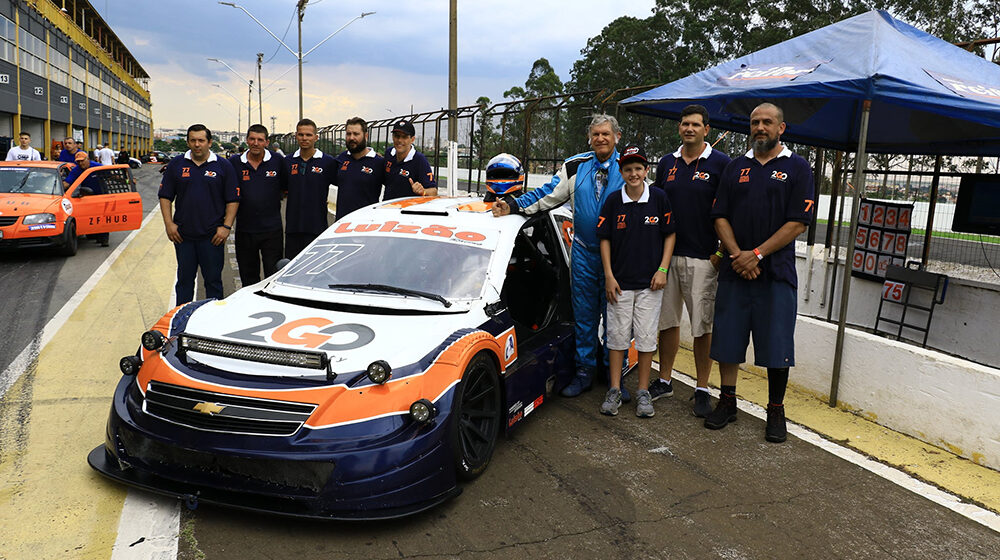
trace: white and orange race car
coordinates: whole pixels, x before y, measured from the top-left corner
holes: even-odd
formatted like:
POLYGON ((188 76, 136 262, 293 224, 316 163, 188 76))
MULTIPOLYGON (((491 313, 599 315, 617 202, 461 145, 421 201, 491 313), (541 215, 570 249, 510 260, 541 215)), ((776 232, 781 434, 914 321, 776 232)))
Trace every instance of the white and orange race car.
POLYGON ((516 428, 574 375, 574 327, 569 296, 568 246, 571 217, 562 209, 530 217, 515 215, 495 219, 479 198, 413 198, 374 205, 343 217, 275 275, 219 301, 197 301, 172 310, 141 336, 142 349, 121 360, 122 378, 115 393, 104 442, 87 459, 96 470, 123 483, 184 499, 191 507, 200 501, 294 516, 326 518, 382 518, 414 514, 459 493, 459 482, 479 476, 489 464, 498 436, 516 428))
POLYGON ((140 227, 143 215, 142 203, 127 165, 94 166, 86 170, 67 188, 64 181, 76 164, 55 161, 0 161, 0 250, 9 250, 53 247, 66 256, 77 253, 78 236, 136 229, 140 227))

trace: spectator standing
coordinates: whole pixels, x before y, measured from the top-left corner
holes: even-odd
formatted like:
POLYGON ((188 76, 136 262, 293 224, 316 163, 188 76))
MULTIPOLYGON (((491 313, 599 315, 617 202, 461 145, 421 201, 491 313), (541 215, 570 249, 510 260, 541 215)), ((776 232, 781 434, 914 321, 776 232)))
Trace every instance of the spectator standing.
POLYGON ((6 161, 41 161, 42 158, 37 150, 30 146, 31 141, 31 137, 28 132, 22 131, 19 135, 19 145, 11 148, 7 154, 6 161))
POLYGON ((416 150, 413 146, 415 138, 415 128, 410 121, 403 119, 395 123, 392 132, 393 147, 386 153, 384 200, 413 196, 437 196, 437 186, 432 168, 424 155, 416 150))
POLYGON ((702 105, 689 105, 682 110, 678 129, 683 143, 676 152, 664 156, 658 163, 655 185, 667 193, 676 217, 677 237, 663 298, 659 323, 659 379, 649 387, 653 400, 674 394, 671 379, 674 361, 679 348, 681 315, 685 305, 691 325, 697 382, 692 413, 698 417, 704 417, 712 411, 708 386, 712 363, 710 351, 719 262, 722 256, 710 213, 721 175, 731 160, 721 152, 714 150, 705 140, 710 128, 708 111, 702 105))
POLYGON ((386 160, 367 144, 368 136, 367 122, 358 117, 346 120, 345 135, 346 150, 336 157, 339 164, 336 177, 337 190, 336 219, 338 220, 358 209, 378 202, 385 176, 386 160))
POLYGON ((316 124, 310 119, 302 119, 296 125, 296 138, 299 148, 292 156, 284 158, 287 190, 285 229, 285 257, 292 258, 308 245, 328 227, 328 210, 327 203, 330 185, 336 183, 337 161, 331 156, 315 148, 318 139, 316 124))
POLYGON ((107 146, 105 146, 98 151, 99 160, 102 165, 110 165, 114 164, 114 160, 115 156, 114 152, 107 146))
POLYGON ((648 162, 644 150, 638 146, 628 146, 622 153, 619 164, 625 185, 620 192, 608 197, 602 208, 597 225, 607 301, 607 346, 609 350, 609 371, 610 387, 601 406, 601 413, 616 416, 622 400, 621 380, 624 357, 633 337, 638 354, 638 391, 636 397, 636 416, 651 417, 655 414, 649 389, 652 356, 657 348, 657 326, 662 298, 659 292, 666 284, 675 238, 671 207, 667 196, 662 190, 648 188, 645 183, 648 170, 648 162))
POLYGON ((70 137, 66 137, 63 141, 63 147, 58 156, 58 161, 61 161, 69 163, 73 163, 76 161, 75 157, 77 153, 83 151, 78 146, 74 138, 70 137))
POLYGON ((177 262, 176 301, 178 305, 192 301, 194 297, 194 282, 199 267, 205 283, 206 297, 218 299, 223 298, 222 271, 224 260, 224 244, 232 229, 239 205, 239 198, 236 173, 229 161, 221 158, 211 151, 212 132, 201 123, 189 127, 187 133, 188 151, 174 158, 165 166, 159 189, 159 202, 167 236, 174 245, 177 262))
POLYGON ((765 436, 766 441, 781 443, 787 438, 783 401, 790 368, 794 366, 794 333, 797 305, 794 241, 810 221, 814 203, 812 171, 808 162, 779 142, 786 127, 781 109, 770 102, 757 105, 750 115, 751 151, 731 162, 724 171, 711 214, 715 221, 715 228, 727 256, 720 270, 710 357, 719 362, 721 377, 721 395, 715 410, 705 418, 705 427, 718 430, 736 419, 737 409, 735 389, 739 365, 744 361, 749 338, 753 336, 755 364, 767 368, 769 400, 765 436))

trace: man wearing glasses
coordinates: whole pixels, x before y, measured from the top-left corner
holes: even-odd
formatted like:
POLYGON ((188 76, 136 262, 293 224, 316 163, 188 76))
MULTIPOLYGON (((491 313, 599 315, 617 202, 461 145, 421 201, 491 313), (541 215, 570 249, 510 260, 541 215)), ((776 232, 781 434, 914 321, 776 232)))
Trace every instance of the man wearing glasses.
MULTIPOLYGON (((619 169, 616 145, 621 137, 621 131, 616 118, 605 114, 597 114, 592 117, 588 130, 588 142, 592 151, 572 156, 565 161, 550 182, 541 187, 514 199, 511 204, 499 199, 492 213, 497 217, 513 213, 533 214, 551 209, 569 201, 573 208, 574 230, 571 261, 571 298, 575 317, 576 361, 577 372, 571 383, 562 390, 561 394, 566 397, 575 397, 590 389, 599 366, 605 362, 604 356, 599 356, 601 344, 598 340, 598 327, 605 308, 604 275, 597 232, 597 222, 600 211, 607 198, 621 189, 624 181, 619 169)), ((625 402, 631 399, 623 389, 621 398, 625 402)))

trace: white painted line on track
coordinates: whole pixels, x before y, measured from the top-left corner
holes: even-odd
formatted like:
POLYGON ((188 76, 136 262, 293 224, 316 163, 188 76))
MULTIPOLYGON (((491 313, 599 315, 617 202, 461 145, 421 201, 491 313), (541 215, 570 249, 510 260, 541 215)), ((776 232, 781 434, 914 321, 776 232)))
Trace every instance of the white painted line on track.
POLYGON ((39 352, 47 345, 76 309, 96 286, 124 250, 140 231, 155 217, 161 215, 158 207, 148 212, 139 229, 132 231, 106 258, 89 278, 49 321, 42 330, 0 374, 0 399, 4 396, 9 389, 28 369, 37 359, 39 352))
POLYGON ((130 488, 123 506, 116 541, 112 551, 111 560, 176 560, 178 552, 178 537, 180 530, 180 505, 179 500, 130 488))
MULTIPOLYGON (((180 500, 153 494, 129 487, 123 506, 118 527, 118 536, 112 552, 111 560, 176 560, 179 546, 180 518, 180 500)), ((167 309, 176 308, 176 293, 172 286, 167 309)), ((197 294, 199 274, 195 275, 195 294, 197 294)))
MULTIPOLYGON (((1000 532, 1000 515, 970 503, 963 502, 959 497, 917 479, 898 469, 871 459, 861 453, 835 443, 824 438, 810 429, 788 421, 787 425, 788 433, 827 452, 856 465, 901 487, 925 498, 995 531, 1000 532)), ((739 409, 752 416, 766 421, 766 411, 761 406, 737 398, 739 409)), ((696 386, 695 379, 686 374, 674 370, 672 378, 692 387, 696 386)), ((709 388, 710 392, 717 397, 719 393, 717 389, 709 388)), ((661 452, 661 447, 649 452, 661 452)))

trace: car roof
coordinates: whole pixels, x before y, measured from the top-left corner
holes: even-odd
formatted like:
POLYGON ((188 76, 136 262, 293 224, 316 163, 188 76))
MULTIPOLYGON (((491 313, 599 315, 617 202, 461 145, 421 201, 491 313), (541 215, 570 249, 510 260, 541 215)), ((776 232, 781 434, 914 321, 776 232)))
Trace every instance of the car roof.
POLYGON ((40 168, 57 169, 62 166, 67 165, 67 162, 42 160, 40 161, 36 160, 34 161, 8 161, 0 162, 0 166, 13 167, 31 167, 40 168))

